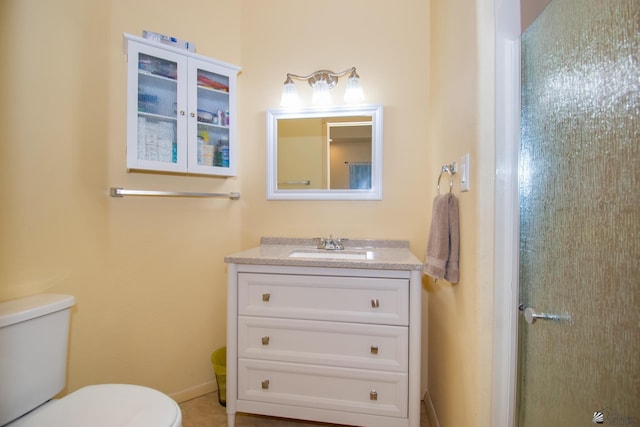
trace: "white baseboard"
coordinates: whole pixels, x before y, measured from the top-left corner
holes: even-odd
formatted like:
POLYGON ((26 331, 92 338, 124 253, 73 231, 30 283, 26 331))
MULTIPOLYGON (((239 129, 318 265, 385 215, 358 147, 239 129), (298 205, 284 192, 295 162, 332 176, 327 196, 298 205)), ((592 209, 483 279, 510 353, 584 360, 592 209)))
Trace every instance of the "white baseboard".
POLYGON ((204 395, 212 392, 217 391, 217 385, 215 381, 211 381, 209 382, 203 383, 189 388, 181 391, 170 394, 170 397, 179 403, 187 401, 204 395))
POLYGON ((423 398, 426 410, 429 420, 430 427, 440 427, 440 426, 435 410, 434 406, 428 391, 426 391, 423 398))

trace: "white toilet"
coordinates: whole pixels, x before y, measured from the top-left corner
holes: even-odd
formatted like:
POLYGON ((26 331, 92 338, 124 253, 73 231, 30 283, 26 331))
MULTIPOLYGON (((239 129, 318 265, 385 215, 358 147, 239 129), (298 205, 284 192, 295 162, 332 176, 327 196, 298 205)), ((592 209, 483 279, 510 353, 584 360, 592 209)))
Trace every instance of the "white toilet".
POLYGON ((76 302, 73 296, 50 294, 41 294, 0 303, 0 426, 27 427, 182 427, 182 417, 180 409, 174 400, 159 391, 142 386, 119 384, 104 384, 84 387, 60 399, 50 400, 64 388, 66 380, 68 338, 71 306, 76 302))

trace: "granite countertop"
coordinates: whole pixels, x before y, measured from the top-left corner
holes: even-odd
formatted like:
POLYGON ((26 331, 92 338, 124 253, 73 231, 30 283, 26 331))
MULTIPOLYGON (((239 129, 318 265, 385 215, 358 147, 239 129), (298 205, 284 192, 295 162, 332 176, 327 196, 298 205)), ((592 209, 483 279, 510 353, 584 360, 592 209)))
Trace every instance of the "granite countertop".
POLYGON ((226 263, 290 266, 318 267, 359 268, 389 270, 422 270, 422 262, 409 250, 409 242, 404 240, 347 240, 343 242, 345 250, 328 250, 316 248, 317 243, 312 238, 289 238, 263 237, 259 246, 224 257, 226 263), (358 256, 366 254, 366 259, 344 259, 351 254, 358 256), (324 256, 324 258, 305 257, 305 253, 324 256), (289 257, 294 252, 300 252, 299 257, 289 257), (335 254, 336 258, 330 258, 335 254))

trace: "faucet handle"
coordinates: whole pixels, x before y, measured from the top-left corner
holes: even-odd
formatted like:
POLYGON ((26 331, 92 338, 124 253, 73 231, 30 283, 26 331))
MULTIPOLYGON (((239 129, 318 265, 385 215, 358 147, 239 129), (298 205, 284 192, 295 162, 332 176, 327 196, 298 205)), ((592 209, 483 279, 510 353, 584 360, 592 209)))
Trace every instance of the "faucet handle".
POLYGON ((317 242, 317 249, 336 250, 341 250, 345 248, 342 242, 350 240, 346 238, 334 238, 331 234, 328 238, 324 238, 316 237, 312 239, 317 242))
POLYGON ((337 238, 334 242, 337 250, 342 250, 344 249, 344 245, 343 242, 350 240, 347 238, 337 238))
POLYGON ((326 239, 320 237, 316 237, 312 239, 317 242, 317 249, 325 249, 327 241, 326 240, 326 239))

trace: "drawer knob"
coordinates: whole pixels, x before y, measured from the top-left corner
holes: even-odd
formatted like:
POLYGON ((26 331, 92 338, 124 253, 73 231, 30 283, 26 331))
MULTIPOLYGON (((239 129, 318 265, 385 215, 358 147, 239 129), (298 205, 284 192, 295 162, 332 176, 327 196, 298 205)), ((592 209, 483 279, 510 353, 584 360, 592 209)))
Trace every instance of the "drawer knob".
POLYGON ((377 356, 378 352, 378 346, 374 345, 373 344, 370 348, 371 355, 372 354, 376 354, 377 356))
POLYGON ((379 308, 379 301, 376 297, 376 299, 371 299, 371 307, 374 308, 379 308))
POLYGON ((262 344, 263 345, 268 345, 270 340, 270 337, 269 336, 265 336, 261 338, 262 344))
POLYGON ((375 401, 377 400, 378 395, 376 391, 375 390, 371 390, 373 391, 370 391, 370 400, 375 401))
POLYGON ((263 380, 261 384, 262 389, 265 390, 269 389, 269 380, 267 379, 268 380, 263 380))
POLYGON ((264 293, 263 292, 262 297, 263 302, 269 302, 270 300, 270 293, 264 293))

